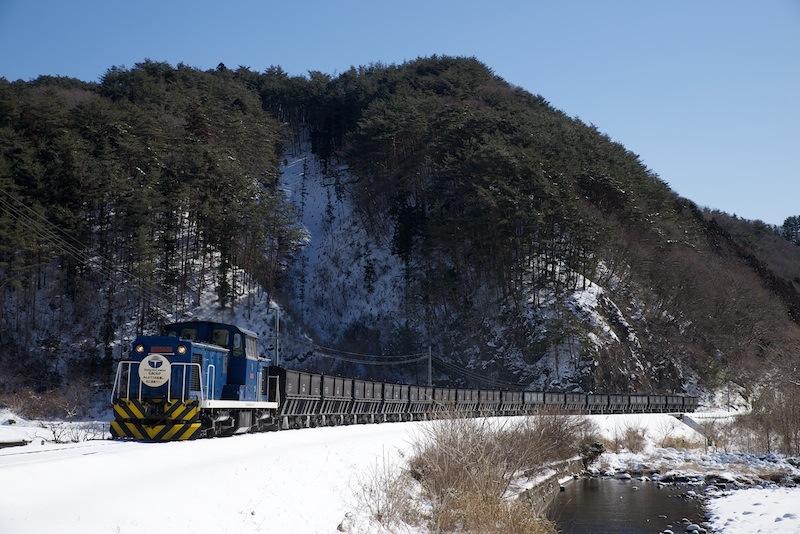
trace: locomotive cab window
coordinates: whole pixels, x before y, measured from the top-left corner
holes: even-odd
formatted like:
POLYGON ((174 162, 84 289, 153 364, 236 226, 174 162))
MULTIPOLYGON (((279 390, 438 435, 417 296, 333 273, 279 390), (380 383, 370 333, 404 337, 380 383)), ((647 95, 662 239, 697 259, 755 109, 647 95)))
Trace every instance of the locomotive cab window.
POLYGON ((234 356, 243 356, 242 339, 242 335, 239 333, 235 333, 233 337, 233 346, 231 352, 234 356))
POLYGON ((197 329, 193 328, 185 328, 181 330, 180 338, 190 341, 197 341, 197 329))
POLYGON ((246 357, 253 359, 257 359, 257 342, 256 338, 247 335, 245 339, 246 343, 245 350, 246 357))
POLYGON ((228 329, 214 329, 212 333, 211 343, 218 346, 224 347, 228 348, 229 338, 229 333, 228 329))

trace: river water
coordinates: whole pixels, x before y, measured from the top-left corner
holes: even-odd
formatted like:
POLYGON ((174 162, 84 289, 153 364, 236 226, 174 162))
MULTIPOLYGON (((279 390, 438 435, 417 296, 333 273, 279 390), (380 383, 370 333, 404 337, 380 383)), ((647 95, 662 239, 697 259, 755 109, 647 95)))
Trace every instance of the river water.
POLYGON ((705 520, 702 504, 698 499, 689 499, 683 496, 691 489, 701 492, 701 486, 671 485, 660 488, 656 483, 635 480, 623 480, 599 478, 582 478, 567 483, 564 490, 556 497, 548 515, 555 521, 560 532, 567 534, 617 534, 656 533, 670 527, 675 533, 683 533, 685 529, 684 518, 698 524, 705 520))

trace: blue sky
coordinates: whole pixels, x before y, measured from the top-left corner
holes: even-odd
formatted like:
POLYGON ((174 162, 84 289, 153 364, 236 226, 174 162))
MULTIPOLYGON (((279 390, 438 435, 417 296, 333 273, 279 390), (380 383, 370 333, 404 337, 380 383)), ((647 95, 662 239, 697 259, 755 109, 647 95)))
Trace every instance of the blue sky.
POLYGON ((111 65, 130 65, 146 58, 211 68, 221 61, 230 66, 245 65, 258 70, 277 63, 293 74, 316 70, 334 73, 355 65, 379 61, 389 63, 431 54, 475 55, 511 82, 539 94, 564 111, 594 124, 641 156, 644 162, 681 194, 708 206, 777 224, 800 208, 800 0, 735 1, 552 1, 548 2, 396 1, 235 2, 209 1, 33 1, 0 0, 0 75, 9 79, 28 79, 41 74, 63 74, 94 81, 111 65))

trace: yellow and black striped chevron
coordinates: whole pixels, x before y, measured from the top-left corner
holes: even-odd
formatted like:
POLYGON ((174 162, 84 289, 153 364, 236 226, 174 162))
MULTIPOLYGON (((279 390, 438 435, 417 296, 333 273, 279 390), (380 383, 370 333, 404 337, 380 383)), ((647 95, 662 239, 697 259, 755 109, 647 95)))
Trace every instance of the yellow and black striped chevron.
POLYGON ((198 437, 201 426, 200 422, 186 423, 148 424, 138 421, 123 421, 116 418, 111 424, 111 433, 113 438, 118 439, 132 439, 140 441, 149 441, 160 442, 186 440, 198 437))
POLYGON ((194 400, 187 401, 173 401, 165 404, 164 414, 166 418, 172 421, 191 422, 198 421, 200 409, 199 411, 198 401, 194 400))
POLYGON ((184 422, 196 422, 199 418, 199 410, 198 401, 194 400, 180 401, 171 401, 157 404, 145 403, 135 399, 119 399, 112 404, 116 420, 127 421, 140 421, 165 422, 169 421, 184 422))

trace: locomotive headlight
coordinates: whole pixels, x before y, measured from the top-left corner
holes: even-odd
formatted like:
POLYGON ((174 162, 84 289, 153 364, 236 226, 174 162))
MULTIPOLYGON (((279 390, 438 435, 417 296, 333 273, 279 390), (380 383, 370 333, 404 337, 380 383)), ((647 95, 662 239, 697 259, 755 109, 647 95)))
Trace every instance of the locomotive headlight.
POLYGON ((179 345, 177 348, 177 352, 180 354, 185 354, 187 349, 186 346, 182 345, 179 345))
POLYGON ((144 345, 141 344, 137 344, 135 347, 135 351, 138 353, 143 353, 144 351, 144 345))

